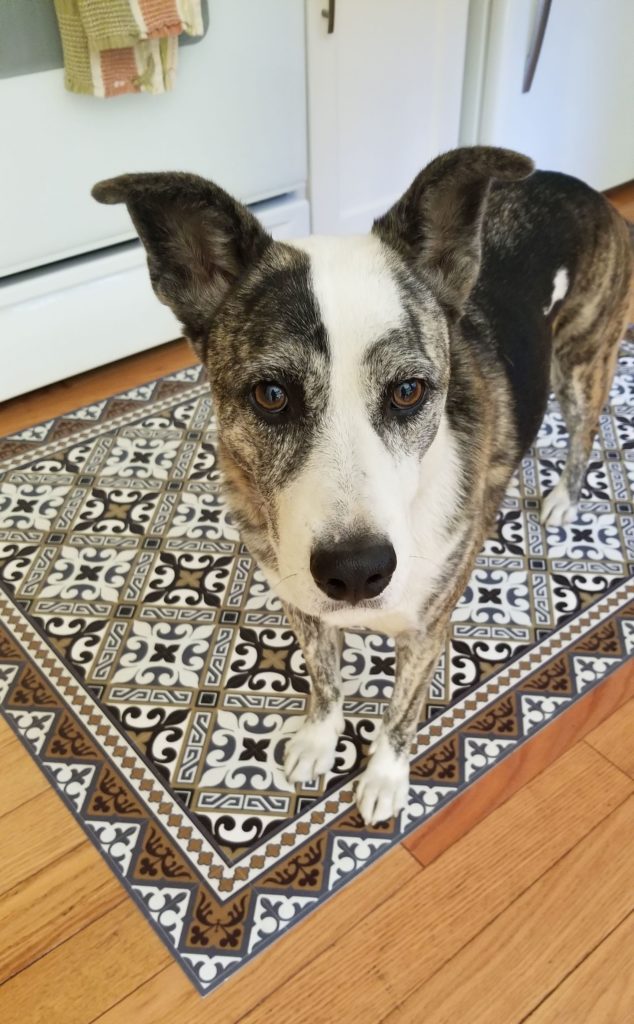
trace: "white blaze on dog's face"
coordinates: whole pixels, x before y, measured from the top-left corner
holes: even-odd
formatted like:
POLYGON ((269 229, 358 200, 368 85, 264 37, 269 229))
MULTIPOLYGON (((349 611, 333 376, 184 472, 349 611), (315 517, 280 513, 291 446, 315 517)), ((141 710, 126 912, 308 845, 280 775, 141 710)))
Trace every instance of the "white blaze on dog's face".
MULTIPOLYGON (((458 517, 462 500, 461 461, 445 409, 450 373, 450 330, 460 317, 479 273, 481 222, 491 178, 513 181, 529 175, 533 164, 518 153, 475 146, 440 156, 420 173, 398 202, 361 238, 315 238, 291 245, 274 242, 248 210, 212 182, 183 173, 125 175, 96 185, 93 195, 103 203, 125 202, 145 246, 152 283, 159 298, 174 310, 206 368, 212 389, 218 426, 218 453, 225 471, 225 487, 246 543, 266 571, 278 595, 302 611, 338 625, 369 626, 391 632, 416 627, 421 606, 459 540, 458 517)), ((452 424, 463 398, 451 393, 452 424)))
POLYGON ((309 281, 327 340, 326 380, 320 394, 325 404, 303 461, 275 496, 277 529, 274 543, 277 567, 268 570, 278 594, 305 612, 342 626, 382 624, 386 630, 403 628, 404 620, 416 618, 416 595, 422 595, 440 569, 450 540, 446 532, 457 502, 457 482, 454 450, 444 411, 449 372, 449 343, 446 319, 434 297, 412 278, 408 279, 379 238, 371 235, 355 238, 313 238, 294 244, 310 257, 309 281))

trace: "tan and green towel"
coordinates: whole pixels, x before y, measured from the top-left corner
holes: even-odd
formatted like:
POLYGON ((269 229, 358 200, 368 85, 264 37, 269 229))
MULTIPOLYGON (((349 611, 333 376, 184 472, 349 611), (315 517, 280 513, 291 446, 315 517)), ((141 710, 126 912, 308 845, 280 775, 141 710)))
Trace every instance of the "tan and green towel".
POLYGON ((178 37, 181 33, 203 35, 201 0, 54 0, 63 47, 65 67, 65 85, 70 91, 102 97, 107 97, 134 92, 160 93, 172 88, 177 64, 178 37))

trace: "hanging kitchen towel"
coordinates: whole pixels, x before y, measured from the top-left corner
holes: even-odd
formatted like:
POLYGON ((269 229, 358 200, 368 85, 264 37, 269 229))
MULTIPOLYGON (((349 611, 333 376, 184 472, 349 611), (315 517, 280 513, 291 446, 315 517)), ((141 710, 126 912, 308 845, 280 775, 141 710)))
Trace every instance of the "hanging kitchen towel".
POLYGON ((107 97, 134 92, 160 93, 172 88, 177 63, 178 37, 181 33, 203 35, 201 0, 54 0, 63 47, 65 68, 65 85, 70 91, 102 97, 107 97))

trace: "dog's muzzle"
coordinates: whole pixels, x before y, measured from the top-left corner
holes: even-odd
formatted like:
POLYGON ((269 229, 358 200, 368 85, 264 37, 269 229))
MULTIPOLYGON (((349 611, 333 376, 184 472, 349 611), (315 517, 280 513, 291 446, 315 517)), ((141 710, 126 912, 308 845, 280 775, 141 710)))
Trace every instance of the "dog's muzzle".
POLYGON ((393 546, 387 540, 369 535, 362 535, 347 540, 338 544, 315 549, 311 555, 310 569, 317 586, 331 599, 354 605, 377 596, 387 587, 396 568, 397 560, 393 546))

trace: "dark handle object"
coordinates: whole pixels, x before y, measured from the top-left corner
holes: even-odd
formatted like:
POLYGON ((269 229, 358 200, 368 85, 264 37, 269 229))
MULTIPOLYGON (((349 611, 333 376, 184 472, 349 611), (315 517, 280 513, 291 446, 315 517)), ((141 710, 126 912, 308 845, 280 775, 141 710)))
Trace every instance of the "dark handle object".
POLYGON ((528 55, 524 75, 522 93, 528 93, 531 88, 541 52, 551 8, 552 0, 541 0, 538 22, 536 31, 531 48, 528 55))
POLYGON ((328 8, 321 11, 322 17, 327 18, 327 33, 330 34, 334 33, 335 23, 335 4, 336 0, 328 0, 328 8))

